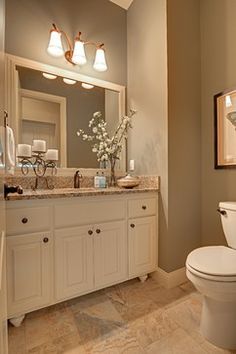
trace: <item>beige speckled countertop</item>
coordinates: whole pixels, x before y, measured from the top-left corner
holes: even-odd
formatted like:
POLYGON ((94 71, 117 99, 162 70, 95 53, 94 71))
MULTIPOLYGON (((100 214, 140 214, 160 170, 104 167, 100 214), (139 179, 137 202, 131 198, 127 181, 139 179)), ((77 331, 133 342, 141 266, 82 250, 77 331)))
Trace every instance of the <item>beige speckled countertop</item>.
POLYGON ((127 189, 116 187, 110 187, 102 189, 92 188, 77 188, 79 189, 71 188, 63 188, 55 189, 49 190, 51 189, 45 189, 33 191, 28 189, 24 190, 23 194, 21 195, 14 193, 9 193, 7 200, 9 201, 20 200, 43 199, 56 198, 79 197, 91 196, 110 195, 133 194, 133 193, 156 192, 158 191, 158 187, 138 187, 131 189, 127 189))

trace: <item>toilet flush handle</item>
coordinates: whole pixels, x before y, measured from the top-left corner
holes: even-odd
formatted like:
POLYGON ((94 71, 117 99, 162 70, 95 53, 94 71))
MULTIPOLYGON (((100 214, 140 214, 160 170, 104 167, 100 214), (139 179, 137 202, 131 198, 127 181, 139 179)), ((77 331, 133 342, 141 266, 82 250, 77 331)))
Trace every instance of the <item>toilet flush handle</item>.
POLYGON ((226 216, 227 214, 228 213, 224 210, 221 210, 219 207, 217 210, 221 215, 226 216))

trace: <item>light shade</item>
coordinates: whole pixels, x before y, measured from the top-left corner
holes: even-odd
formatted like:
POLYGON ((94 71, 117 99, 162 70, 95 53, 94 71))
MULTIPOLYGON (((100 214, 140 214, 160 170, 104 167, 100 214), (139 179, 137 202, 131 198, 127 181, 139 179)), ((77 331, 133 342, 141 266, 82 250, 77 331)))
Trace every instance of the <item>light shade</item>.
POLYGON ((77 81, 75 80, 70 79, 66 78, 63 78, 64 83, 69 84, 67 85, 72 85, 76 84, 77 81))
POLYGON ((81 86, 86 89, 90 89, 94 88, 94 85, 89 84, 85 83, 82 83, 81 86))
POLYGON ((102 72, 107 70, 106 58, 105 57, 105 52, 102 48, 98 48, 96 51, 96 54, 94 63, 93 68, 97 71, 98 71, 102 72))
POLYGON ((85 52, 84 47, 84 42, 80 41, 81 40, 76 40, 75 43, 73 52, 72 59, 71 59, 74 64, 82 65, 86 64, 87 61, 85 52))
POLYGON ((61 38, 61 33, 55 30, 52 30, 50 34, 50 38, 49 43, 47 50, 49 54, 55 57, 58 57, 63 56, 64 52, 62 45, 61 38))
POLYGON ((57 76, 49 73, 44 73, 43 71, 42 75, 46 78, 52 80, 53 80, 57 78, 57 76))

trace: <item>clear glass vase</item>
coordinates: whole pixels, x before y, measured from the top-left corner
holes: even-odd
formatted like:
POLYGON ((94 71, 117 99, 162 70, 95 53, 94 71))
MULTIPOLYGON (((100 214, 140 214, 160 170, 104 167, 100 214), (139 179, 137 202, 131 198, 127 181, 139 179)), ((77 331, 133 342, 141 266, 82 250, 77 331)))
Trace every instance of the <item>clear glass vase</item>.
POLYGON ((116 181, 115 170, 116 160, 115 158, 111 158, 110 161, 110 177, 109 186, 111 187, 115 187, 116 185, 116 181))

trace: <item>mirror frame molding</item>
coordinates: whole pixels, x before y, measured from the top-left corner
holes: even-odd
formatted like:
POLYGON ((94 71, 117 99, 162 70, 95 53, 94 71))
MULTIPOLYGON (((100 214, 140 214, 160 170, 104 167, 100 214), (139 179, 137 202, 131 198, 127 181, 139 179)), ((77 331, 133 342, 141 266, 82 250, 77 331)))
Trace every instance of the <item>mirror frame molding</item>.
MULTIPOLYGON (((88 76, 55 66, 50 65, 25 58, 16 56, 6 53, 5 56, 5 109, 7 110, 9 118, 9 124, 12 128, 16 136, 18 136, 18 129, 16 119, 12 118, 18 116, 18 107, 17 103, 18 99, 18 92, 16 72, 16 66, 22 66, 27 68, 44 72, 48 72, 58 76, 60 76, 101 87, 110 90, 115 91, 119 93, 119 118, 126 114, 126 100, 125 95, 127 87, 107 81, 88 76)), ((126 171, 127 148, 127 144, 126 142, 121 154, 121 171, 126 171)), ((61 171, 63 174, 67 171, 74 171, 77 167, 85 170, 81 165, 73 168, 58 167, 59 172, 61 171)), ((99 170, 96 168, 87 168, 90 170, 99 170)))

